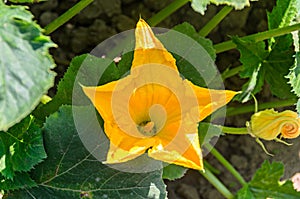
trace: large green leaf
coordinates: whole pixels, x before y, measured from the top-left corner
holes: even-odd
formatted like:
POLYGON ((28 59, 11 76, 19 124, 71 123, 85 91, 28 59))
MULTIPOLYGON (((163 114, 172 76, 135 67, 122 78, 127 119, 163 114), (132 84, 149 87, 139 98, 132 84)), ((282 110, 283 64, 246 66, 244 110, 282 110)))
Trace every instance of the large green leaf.
POLYGON ((259 42, 255 43, 250 41, 243 40, 233 36, 233 40, 241 54, 241 58, 240 59, 244 66, 244 70, 243 70, 240 75, 245 78, 248 77, 251 79, 243 87, 243 93, 238 96, 238 99, 243 102, 248 101, 251 93, 255 94, 260 91, 265 80, 267 81, 270 87, 271 92, 278 97, 283 98, 289 98, 294 96, 291 92, 291 87, 288 83, 288 81, 285 77, 289 72, 290 69, 293 64, 293 55, 290 49, 291 41, 282 37, 283 40, 279 39, 271 46, 275 47, 269 51, 265 50, 264 42, 259 42))
POLYGON ((73 58, 64 76, 60 81, 57 88, 57 93, 49 103, 42 105, 35 110, 34 115, 41 120, 43 120, 52 113, 56 112, 62 104, 66 104, 71 105, 72 101, 73 92, 77 92, 76 95, 83 96, 76 99, 83 99, 75 103, 81 103, 88 99, 83 95, 80 84, 87 86, 94 86, 98 84, 104 84, 111 81, 116 80, 120 78, 119 70, 118 69, 112 60, 108 59, 100 58, 88 54, 84 54, 73 58))
POLYGON ((239 10, 242 9, 247 6, 250 6, 250 1, 254 1, 252 0, 190 0, 192 1, 191 5, 193 9, 197 12, 201 13, 203 15, 206 10, 208 5, 211 3, 213 3, 217 5, 224 4, 231 6, 235 7, 234 8, 239 10))
POLYGON ((43 160, 46 156, 46 154, 43 146, 43 142, 41 129, 37 127, 29 116, 19 123, 10 128, 7 132, 0 132, 0 167, 0 171, 4 178, 10 179, 14 179, 15 172, 26 172, 30 170, 37 164, 43 160))
POLYGON ((46 93, 49 88, 53 86, 55 73, 49 70, 55 67, 55 65, 51 57, 48 53, 48 48, 56 45, 50 41, 49 37, 43 35, 42 30, 36 23, 32 21, 33 16, 30 12, 26 11, 26 7, 20 6, 8 6, 4 5, 3 1, 0 1, 0 52, 1 50, 0 59, 0 129, 5 131, 10 127, 18 122, 29 114, 39 102, 42 95, 46 93))
MULTIPOLYGON (((251 78, 243 88, 243 93, 237 98, 244 102, 248 100, 251 93, 256 93, 260 91, 264 81, 267 81, 273 94, 280 98, 290 98, 295 96, 291 92, 292 88, 288 83, 286 77, 294 63, 294 59, 293 42, 291 34, 269 39, 267 48, 263 42, 253 42, 248 40, 244 40, 234 37, 233 40, 236 43, 237 47, 241 54, 241 59, 240 59, 244 66, 243 72, 242 72, 240 77, 251 78)), ((269 29, 279 28, 287 26, 291 24, 297 13, 297 9, 296 0, 279 0, 271 13, 268 13, 268 17, 269 29)))
MULTIPOLYGON (((103 164, 92 156, 84 146, 81 141, 77 132, 73 119, 71 106, 63 106, 59 111, 51 115, 46 121, 44 133, 44 139, 45 147, 47 151, 48 157, 42 164, 38 165, 32 173, 33 179, 37 182, 38 186, 30 189, 12 192, 6 195, 7 198, 23 198, 21 199, 32 198, 80 198, 84 197, 89 198, 165 198, 166 194, 165 190, 165 186, 162 180, 162 171, 158 170, 147 173, 127 173, 116 170, 103 164)), ((79 114, 82 110, 82 118, 90 109, 83 107, 73 107, 79 114)), ((88 123, 81 125, 86 129, 90 127, 88 123)))
POLYGON ((238 199, 242 199, 246 198, 253 199, 268 198, 281 199, 285 198, 292 199, 296 199, 300 197, 300 192, 297 192, 293 187, 292 181, 288 180, 284 182, 280 182, 280 178, 281 178, 284 172, 284 167, 282 163, 274 162, 271 164, 266 160, 262 165, 260 169, 258 169, 254 175, 253 179, 239 191, 238 190, 237 197, 238 199))

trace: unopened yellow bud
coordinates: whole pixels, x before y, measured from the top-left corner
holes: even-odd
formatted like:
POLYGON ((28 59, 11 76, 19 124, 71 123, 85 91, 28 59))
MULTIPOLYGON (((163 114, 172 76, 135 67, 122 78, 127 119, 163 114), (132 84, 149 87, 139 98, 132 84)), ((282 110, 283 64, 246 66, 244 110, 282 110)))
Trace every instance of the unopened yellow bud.
POLYGON ((292 111, 288 110, 281 112, 280 113, 272 109, 268 109, 263 111, 258 112, 253 115, 252 114, 251 120, 249 125, 250 129, 250 132, 253 136, 267 140, 273 140, 277 138, 280 133, 283 138, 288 138, 290 139, 298 137, 300 133, 300 119, 296 113, 292 111))

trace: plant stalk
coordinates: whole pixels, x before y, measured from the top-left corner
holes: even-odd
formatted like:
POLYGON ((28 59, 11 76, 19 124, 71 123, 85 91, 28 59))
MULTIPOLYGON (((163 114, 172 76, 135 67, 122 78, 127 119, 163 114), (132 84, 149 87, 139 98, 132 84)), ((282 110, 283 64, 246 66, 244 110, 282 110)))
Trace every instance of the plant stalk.
MULTIPOLYGON (((251 40, 255 42, 262 41, 269 38, 276 37, 290 33, 297 30, 300 30, 300 23, 298 23, 293 25, 281 28, 274 29, 258 33, 242 37, 240 38, 251 40)), ((224 51, 230 50, 236 47, 236 46, 232 40, 224 42, 214 45, 216 52, 217 53, 226 52, 224 51)))
POLYGON ((228 14, 232 11, 233 7, 227 6, 223 7, 207 24, 199 31, 199 35, 205 37, 222 21, 228 14))
POLYGON ((91 3, 94 1, 92 0, 82 0, 76 4, 71 8, 63 14, 57 18, 49 24, 44 28, 45 30, 45 34, 47 35, 51 33, 68 21, 77 14, 91 3))
POLYGON ((150 26, 156 26, 158 24, 170 15, 183 6, 190 1, 188 0, 175 0, 166 7, 157 13, 149 19, 147 21, 150 26))
POLYGON ((204 177, 219 191, 225 198, 229 199, 233 199, 234 197, 234 196, 225 186, 210 170, 206 168, 205 171, 199 171, 203 177, 204 177))
MULTIPOLYGON (((285 100, 269 102, 262 103, 258 105, 258 110, 262 110, 270 108, 277 108, 281 107, 292 106, 296 104, 297 103, 297 99, 287 99, 285 100)), ((254 105, 242 105, 244 106, 236 107, 231 107, 227 108, 227 112, 226 116, 232 116, 247 113, 253 112, 254 108, 254 105)))
POLYGON ((219 162, 234 176, 242 185, 246 185, 247 183, 237 170, 221 155, 218 151, 209 144, 206 144, 205 146, 216 159, 218 159, 219 162))

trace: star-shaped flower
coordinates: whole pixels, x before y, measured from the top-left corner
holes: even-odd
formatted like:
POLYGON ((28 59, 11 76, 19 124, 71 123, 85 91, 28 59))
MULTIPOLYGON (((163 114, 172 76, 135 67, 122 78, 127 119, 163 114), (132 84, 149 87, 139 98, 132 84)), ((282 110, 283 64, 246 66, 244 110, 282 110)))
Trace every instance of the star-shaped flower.
POLYGON ((202 155, 199 142, 198 131, 198 122, 202 120, 214 111, 229 102, 237 92, 232 91, 218 90, 212 90, 196 86, 186 79, 181 78, 178 71, 175 60, 171 54, 165 49, 163 45, 155 36, 151 29, 145 21, 140 18, 135 31, 136 44, 135 46, 134 57, 129 75, 117 81, 114 81, 98 87, 83 87, 83 90, 92 102, 104 120, 104 130, 110 141, 110 146, 105 163, 119 163, 131 160, 147 152, 149 156, 155 159, 199 170, 203 169, 202 155))

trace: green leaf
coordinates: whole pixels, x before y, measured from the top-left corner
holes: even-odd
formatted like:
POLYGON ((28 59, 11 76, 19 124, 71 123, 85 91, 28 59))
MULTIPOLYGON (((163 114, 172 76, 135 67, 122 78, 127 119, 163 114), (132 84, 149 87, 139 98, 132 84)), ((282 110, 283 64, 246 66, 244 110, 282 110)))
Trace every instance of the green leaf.
POLYGON ((163 173, 162 177, 163 179, 174 180, 178 179, 183 177, 187 170, 187 168, 180 166, 172 164, 169 164, 169 165, 163 168, 163 173))
MULTIPOLYGON (((216 57, 215 51, 213 45, 211 41, 200 36, 196 31, 193 26, 186 22, 176 26, 172 30, 158 36, 159 40, 162 42, 169 52, 171 52, 176 60, 176 64, 181 75, 193 82, 194 84, 205 87, 211 84, 215 80, 218 73, 214 65, 214 61, 216 57), (175 38, 178 42, 173 42, 175 38)), ((213 86, 217 87, 220 85, 213 84, 213 86)))
POLYGON ((13 180, 9 179, 7 179, 3 176, 1 174, 0 179, 1 183, 0 184, 0 190, 11 190, 22 189, 26 188, 27 189, 31 187, 36 186, 36 184, 30 177, 28 173, 23 173, 25 172, 19 173, 21 172, 16 172, 14 177, 13 180))
POLYGON ((296 105, 296 109, 299 117, 300 117, 300 100, 299 98, 296 105))
POLYGON ((276 1, 276 5, 273 9, 271 13, 267 12, 268 22, 268 26, 270 30, 272 29, 285 27, 286 26, 290 25, 292 21, 295 17, 297 14, 297 0, 278 0, 276 1))
POLYGON ((284 172, 284 167, 282 163, 274 162, 271 164, 266 160, 262 165, 260 169, 257 170, 252 179, 252 180, 237 193, 237 198, 241 199, 248 198, 270 198, 279 199, 284 198, 295 199, 300 197, 300 192, 297 192, 293 187, 292 181, 288 180, 284 182, 280 182, 280 178, 281 178, 284 172))
POLYGON ((50 102, 37 108, 37 109, 33 114, 42 121, 48 116, 52 113, 56 112, 61 105, 63 104, 72 105, 72 100, 73 94, 77 96, 76 103, 81 104, 85 103, 87 99, 83 93, 80 84, 87 86, 95 86, 100 83, 101 85, 120 78, 119 70, 118 69, 112 60, 109 59, 99 58, 92 55, 85 54, 76 57, 72 59, 69 67, 64 76, 60 81, 57 88, 57 93, 50 102))
MULTIPOLYGON (((125 173, 102 164, 101 162, 94 158, 92 154, 84 147, 77 131, 73 118, 72 109, 76 109, 78 114, 82 113, 83 120, 85 115, 91 108, 81 107, 62 106, 58 111, 47 118, 44 130, 44 139, 45 147, 47 151, 48 157, 43 163, 38 165, 32 173, 32 176, 39 186, 30 189, 12 192, 7 194, 5 198, 20 198, 24 199, 39 198, 82 198, 83 195, 89 198, 166 198, 165 186, 162 180, 162 171, 158 170, 147 173, 125 173)), ((87 129, 92 130, 90 124, 81 124, 83 129, 87 129)))
POLYGON ((292 69, 287 77, 289 78, 289 82, 291 85, 293 89, 292 90, 299 98, 300 96, 300 52, 297 52, 295 56, 295 64, 293 69, 292 69))
POLYGON ((0 132, 0 159, 0 171, 3 176, 8 179, 14 179, 15 172, 25 172, 29 171, 36 165, 46 158, 46 154, 43 145, 42 133, 40 128, 35 125, 30 117, 27 117, 19 123, 10 128, 7 132, 0 132))
POLYGON ((25 117, 37 106, 43 94, 47 93, 48 89, 53 86, 55 74, 50 69, 54 68, 55 65, 51 57, 48 53, 48 48, 56 46, 47 36, 42 35, 42 30, 36 23, 32 21, 33 15, 24 9, 27 7, 19 6, 6 6, 1 0, 0 2, 0 32, 0 44, 1 48, 0 61, 0 129, 5 131, 25 117))
POLYGON ((201 36, 198 33, 192 25, 186 22, 183 23, 175 26, 172 29, 186 35, 190 37, 196 41, 204 48, 214 61, 216 60, 216 53, 211 40, 201 36))
POLYGON ((223 134, 221 129, 217 126, 210 123, 202 122, 200 122, 198 126, 198 131, 200 143, 200 146, 206 145, 205 144, 210 142, 213 137, 218 137, 223 134))
MULTIPOLYGON (((280 98, 291 98, 295 96, 291 92, 292 89, 285 77, 289 74, 290 70, 294 63, 294 52, 292 47, 293 43, 291 34, 290 34, 270 39, 266 48, 264 42, 254 42, 247 40, 241 40, 234 36, 233 40, 241 54, 241 61, 244 65, 244 70, 240 75, 244 78, 251 78, 243 87, 243 93, 238 96, 237 99, 243 102, 249 101, 250 93, 254 94, 260 91, 265 81, 267 81, 273 94, 280 98)), ((297 13, 297 9, 296 0, 279 0, 271 13, 268 13, 268 19, 269 29, 281 28, 291 24, 297 13)))
POLYGON ((291 42, 288 38, 283 37, 275 42, 272 46, 270 51, 265 50, 264 42, 254 42, 243 40, 233 36, 233 40, 241 54, 241 58, 240 59, 244 66, 244 70, 240 74, 241 77, 245 78, 249 77, 250 79, 243 87, 243 92, 236 98, 243 102, 249 101, 251 93, 255 94, 259 92, 263 85, 265 80, 267 81, 270 87, 271 92, 275 95, 280 98, 289 98, 295 96, 290 92, 291 88, 288 81, 285 77, 289 72, 289 70, 293 63, 292 52, 290 49, 291 42))
POLYGON ((251 0, 215 0, 190 0, 192 1, 191 6, 195 11, 200 13, 203 15, 207 8, 207 4, 208 5, 211 3, 213 3, 217 5, 224 4, 231 6, 233 6, 235 9, 240 10, 247 6, 250 6, 250 1, 253 1, 251 0))

